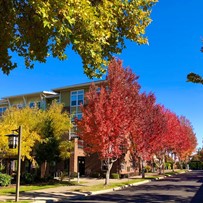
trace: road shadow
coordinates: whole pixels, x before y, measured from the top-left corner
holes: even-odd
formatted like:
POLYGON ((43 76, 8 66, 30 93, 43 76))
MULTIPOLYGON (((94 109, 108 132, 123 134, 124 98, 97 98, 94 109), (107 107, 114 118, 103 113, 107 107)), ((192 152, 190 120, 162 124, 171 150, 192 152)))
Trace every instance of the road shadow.
POLYGON ((195 176, 193 173, 185 175, 178 175, 161 180, 151 182, 146 184, 133 187, 127 188, 121 191, 116 191, 112 193, 101 195, 87 197, 84 199, 88 202, 112 202, 123 203, 127 202, 132 203, 160 203, 164 202, 185 203, 203 203, 203 187, 201 184, 203 181, 203 173, 202 172, 198 173, 195 173, 195 176), (194 198, 191 194, 195 194, 194 198))
MULTIPOLYGON (((192 199, 190 203, 199 203, 203 202, 203 184, 201 186, 195 195, 192 199)), ((200 180, 201 183, 203 183, 203 179, 202 177, 200 180)))

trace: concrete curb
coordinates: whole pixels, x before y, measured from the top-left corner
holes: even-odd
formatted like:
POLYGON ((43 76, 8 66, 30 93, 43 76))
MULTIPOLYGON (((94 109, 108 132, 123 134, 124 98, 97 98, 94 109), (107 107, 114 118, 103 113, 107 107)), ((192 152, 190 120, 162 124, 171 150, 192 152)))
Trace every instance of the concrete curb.
POLYGON ((102 194, 111 192, 121 190, 128 187, 141 185, 143 184, 145 184, 152 181, 150 180, 145 180, 140 182, 134 183, 133 183, 122 186, 109 189, 97 191, 88 192, 88 194, 85 194, 85 196, 92 195, 102 194))

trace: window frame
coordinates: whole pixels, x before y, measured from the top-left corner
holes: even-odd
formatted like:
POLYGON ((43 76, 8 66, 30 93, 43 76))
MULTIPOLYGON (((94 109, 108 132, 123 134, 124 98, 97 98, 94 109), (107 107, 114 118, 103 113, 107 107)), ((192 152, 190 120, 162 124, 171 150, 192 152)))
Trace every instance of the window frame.
POLYGON ((84 104, 84 98, 85 93, 84 89, 80 89, 78 90, 74 90, 70 92, 70 114, 74 116, 73 117, 70 122, 73 126, 71 130, 69 132, 70 137, 75 137, 77 136, 73 133, 76 132, 73 130, 78 128, 77 127, 73 120, 75 119, 73 118, 76 118, 81 119, 82 117, 82 113, 80 109, 80 105, 81 103, 84 104), (76 97, 77 98, 73 101, 75 101, 75 105, 72 105, 72 96, 76 97), (81 101, 82 100, 78 98, 80 97, 78 96, 83 96, 82 101, 80 104, 79 101, 81 101))
POLYGON ((9 108, 7 106, 1 106, 0 109, 0 116, 4 115, 2 114, 9 108))
POLYGON ((84 89, 80 89, 82 90, 75 90, 70 92, 70 107, 75 107, 80 106, 81 102, 79 105, 78 101, 79 103, 79 96, 83 95, 81 96, 83 96, 82 103, 83 105, 84 103, 84 89), (74 105, 72 105, 72 96, 75 96, 76 98, 76 100, 74 100, 76 104, 74 105))

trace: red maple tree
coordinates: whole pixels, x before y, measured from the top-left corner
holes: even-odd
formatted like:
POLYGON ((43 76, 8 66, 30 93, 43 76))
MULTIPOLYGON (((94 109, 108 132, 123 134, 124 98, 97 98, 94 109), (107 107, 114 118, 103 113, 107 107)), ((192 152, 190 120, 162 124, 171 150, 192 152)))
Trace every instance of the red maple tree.
POLYGON ((193 129, 189 120, 184 117, 183 116, 179 117, 174 113, 167 109, 163 112, 166 118, 167 123, 167 127, 165 132, 163 136, 163 146, 168 154, 173 154, 175 155, 174 160, 174 164, 178 159, 181 163, 183 161, 187 161, 188 158, 196 148, 197 142, 193 129))
POLYGON ((195 149, 197 145, 197 142, 195 134, 193 131, 193 128, 190 122, 186 117, 182 116, 179 117, 180 125, 180 129, 179 138, 176 143, 175 148, 175 152, 178 156, 180 162, 185 161, 186 161, 195 149))
POLYGON ((156 103, 156 98, 154 94, 139 93, 140 87, 137 81, 138 77, 128 68, 123 68, 121 60, 113 59, 108 68, 108 75, 106 80, 100 87, 100 91, 98 91, 98 87, 92 84, 89 91, 85 96, 85 105, 81 106, 83 116, 81 120, 77 120, 78 131, 77 134, 84 142, 84 149, 86 153, 94 154, 98 154, 99 158, 105 162, 107 168, 105 184, 109 184, 109 175, 114 162, 125 152, 130 149, 132 156, 136 157, 141 160, 142 165, 146 161, 151 160, 154 156, 159 162, 160 171, 164 161, 164 155, 169 152, 177 154, 180 160, 186 159, 196 147, 196 138, 190 123, 186 118, 182 117, 179 118, 176 114, 156 103))
POLYGON ((137 82, 137 77, 132 72, 129 68, 124 69, 122 65, 122 61, 113 59, 110 64, 108 68, 108 74, 106 82, 100 87, 100 91, 98 93, 97 88, 93 83, 89 91, 85 96, 86 100, 85 105, 81 107, 83 115, 81 120, 77 121, 78 130, 78 134, 80 138, 84 141, 84 148, 85 152, 93 154, 93 153, 97 153, 100 159, 104 161, 107 167, 106 177, 105 184, 109 184, 109 179, 110 171, 112 167, 114 162, 122 155, 124 149, 128 149, 128 133, 131 126, 134 115, 131 111, 132 107, 139 101, 135 99, 135 95, 140 95, 138 94, 140 87, 137 82))
POLYGON ((151 93, 147 95, 148 94, 144 93, 140 95, 140 101, 139 105, 134 107, 135 109, 136 119, 134 120, 134 124, 130 134, 131 146, 131 152, 133 156, 137 156, 141 163, 142 173, 143 171, 142 175, 144 178, 144 170, 143 163, 148 160, 151 160, 152 156, 155 152, 159 152, 162 148, 162 135, 165 129, 166 124, 162 110, 163 107, 161 105, 157 105, 155 95, 151 93))

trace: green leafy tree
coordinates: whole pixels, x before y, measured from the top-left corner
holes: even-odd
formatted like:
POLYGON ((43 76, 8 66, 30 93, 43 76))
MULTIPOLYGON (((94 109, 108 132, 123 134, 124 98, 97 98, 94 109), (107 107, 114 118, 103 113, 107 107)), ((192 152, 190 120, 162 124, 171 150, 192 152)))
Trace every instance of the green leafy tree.
MULTIPOLYGON (((195 73, 192 72, 188 74, 187 77, 187 82, 190 82, 203 84, 203 77, 195 73)), ((202 46, 200 51, 203 52, 203 48, 202 46)))
POLYGON ((25 66, 32 69, 35 61, 46 62, 47 57, 51 55, 62 60, 66 59, 65 49, 70 46, 77 53, 81 56, 83 63, 84 71, 89 77, 100 76, 105 72, 105 68, 113 54, 121 53, 122 49, 125 48, 125 39, 129 39, 139 44, 146 44, 148 39, 144 36, 146 27, 151 23, 150 15, 152 7, 158 0, 116 0, 112 1, 108 0, 20 0, 0 0, 0 17, 1 21, 0 28, 1 29, 0 36, 1 45, 0 66, 3 72, 7 74, 13 69, 17 67, 17 63, 12 60, 12 51, 25 59, 25 66))
POLYGON ((191 73, 187 75, 187 81, 190 82, 203 84, 203 79, 200 75, 193 73, 191 73))

